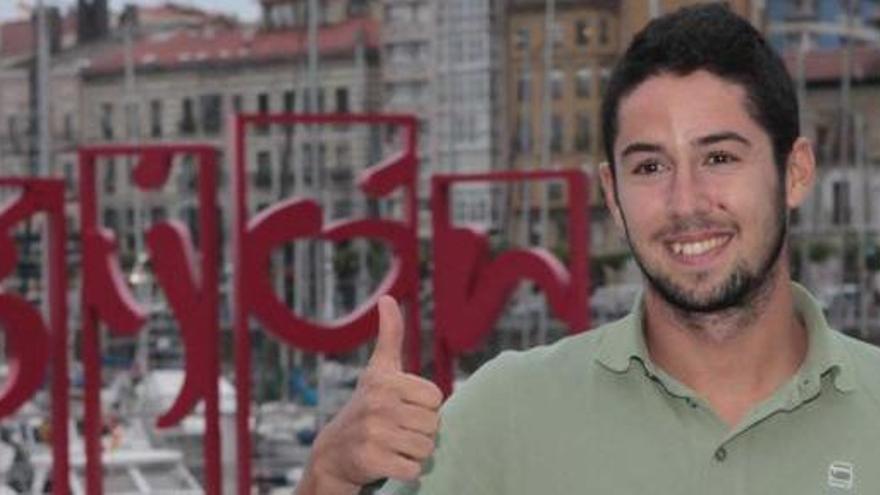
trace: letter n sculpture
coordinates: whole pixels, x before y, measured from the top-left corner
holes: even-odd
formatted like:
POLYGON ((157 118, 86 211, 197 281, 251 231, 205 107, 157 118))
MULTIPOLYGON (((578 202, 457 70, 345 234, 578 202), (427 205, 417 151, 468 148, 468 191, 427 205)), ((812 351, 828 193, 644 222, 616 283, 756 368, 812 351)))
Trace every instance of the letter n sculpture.
POLYGON ((499 172, 495 173, 435 175, 432 179, 432 202, 435 315, 435 340, 434 349, 435 381, 445 394, 451 393, 453 380, 453 360, 456 355, 477 349, 492 328, 509 296, 522 280, 530 279, 543 290, 554 314, 567 323, 571 332, 583 331, 588 327, 587 214, 586 189, 587 179, 584 173, 577 170, 558 171, 499 172), (563 180, 568 189, 568 217, 567 222, 569 263, 567 267, 544 248, 523 248, 506 251, 493 258, 487 236, 471 227, 453 225, 450 215, 450 189, 453 184, 469 182, 508 182, 546 180, 563 180))

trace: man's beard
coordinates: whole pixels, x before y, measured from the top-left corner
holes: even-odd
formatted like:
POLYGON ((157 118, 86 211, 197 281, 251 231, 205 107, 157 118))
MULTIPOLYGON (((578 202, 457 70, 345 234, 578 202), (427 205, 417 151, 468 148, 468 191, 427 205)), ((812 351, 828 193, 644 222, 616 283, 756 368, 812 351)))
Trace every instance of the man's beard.
POLYGON ((787 216, 784 193, 777 195, 777 212, 772 241, 766 245, 770 248, 763 253, 754 271, 743 261, 738 261, 729 276, 704 296, 700 296, 693 291, 674 282, 671 277, 651 269, 640 254, 632 240, 624 217, 624 223, 627 239, 637 263, 650 284, 662 298, 675 308, 690 314, 709 314, 737 308, 749 307, 753 301, 769 287, 784 246, 787 232, 787 216))

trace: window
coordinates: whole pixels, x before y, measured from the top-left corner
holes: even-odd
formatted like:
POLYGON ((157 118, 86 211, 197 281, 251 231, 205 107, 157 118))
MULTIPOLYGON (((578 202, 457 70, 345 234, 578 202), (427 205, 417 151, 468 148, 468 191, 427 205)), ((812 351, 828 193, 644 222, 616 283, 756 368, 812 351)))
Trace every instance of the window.
POLYGON ((290 113, 295 112, 296 102, 296 96, 295 91, 291 90, 284 91, 283 99, 283 103, 284 111, 290 113))
POLYGON ((369 8, 367 0, 350 0, 348 8, 348 16, 359 16, 367 14, 369 12, 368 8, 369 8))
POLYGON ((268 189, 272 187, 272 173, 271 156, 269 151, 261 151, 257 153, 257 171, 254 180, 254 187, 261 189, 268 189))
POLYGON ((140 120, 139 103, 131 101, 133 102, 127 102, 124 106, 124 112, 126 135, 127 138, 140 135, 140 120))
POLYGON ((551 95, 554 100, 561 99, 563 94, 563 89, 564 75, 561 70, 552 70, 550 77, 550 85, 551 95))
POLYGON ((177 184, 178 192, 182 194, 194 192, 196 188, 196 168, 193 155, 187 154, 182 157, 177 177, 177 184))
POLYGON ((599 19, 599 26, 598 43, 601 45, 607 45, 609 41, 609 36, 608 19, 604 17, 599 19))
POLYGON ((816 125, 815 136, 815 144, 818 156, 822 160, 826 160, 830 159, 831 145, 832 145, 831 134, 828 126, 820 123, 816 125))
POLYGON ((312 147, 310 143, 302 143, 302 172, 303 184, 308 187, 312 185, 313 181, 313 164, 312 147))
POLYGON ((431 22, 431 14, 428 4, 415 4, 414 7, 416 20, 421 23, 427 23, 431 22))
POLYGON ((452 38, 449 43, 449 60, 454 64, 459 64, 465 61, 464 54, 464 47, 463 40, 459 38, 452 38))
POLYGON ((562 119, 560 115, 556 114, 551 116, 551 126, 550 147, 552 152, 561 152, 563 148, 563 130, 562 119))
POLYGON ((531 85, 531 79, 530 74, 526 73, 521 75, 517 82, 517 101, 522 102, 528 101, 530 99, 531 85))
POLYGON ((19 152, 21 147, 20 136, 20 132, 18 128, 18 120, 15 115, 10 115, 7 120, 8 132, 13 152, 19 152))
POLYGON ((65 187, 68 192, 73 192, 76 187, 75 179, 74 164, 70 162, 65 162, 63 166, 64 172, 65 187))
POLYGON ((114 136, 113 114, 114 110, 112 103, 102 103, 100 111, 100 119, 101 135, 104 140, 112 140, 114 136))
POLYGON ((335 92, 335 107, 337 113, 349 113, 349 94, 347 88, 337 88, 335 92))
POLYGON ((791 2, 790 9, 792 17, 805 17, 809 18, 815 16, 817 9, 816 0, 796 0, 791 2))
POLYGON ((528 29, 524 27, 521 27, 516 29, 514 37, 514 44, 515 48, 520 50, 524 50, 528 49, 530 42, 530 34, 528 29))
POLYGON ((104 167, 104 175, 103 180, 104 192, 110 194, 114 193, 116 189, 116 165, 114 159, 108 159, 104 167))
MULTIPOLYGON (((270 98, 268 93, 259 93, 257 99, 257 112, 260 114, 268 114, 270 111, 270 98)), ((263 134, 267 133, 269 129, 269 125, 257 125, 256 128, 257 133, 263 134)))
POLYGON ((116 210, 112 208, 104 208, 103 214, 102 225, 107 228, 111 230, 117 230, 118 226, 118 216, 116 210))
POLYGON ((318 88, 316 103, 317 107, 316 111, 319 113, 325 113, 325 93, 323 88, 318 88))
POLYGON ((343 218, 351 216, 352 206, 352 202, 349 200, 342 200, 334 203, 333 212, 333 218, 343 218))
POLYGON ((409 22, 413 20, 413 11, 409 5, 387 5, 385 8, 385 22, 409 22))
POLYGON ((322 98, 323 92, 317 93, 317 98, 312 99, 312 92, 310 88, 303 89, 303 111, 306 113, 312 113, 316 111, 316 108, 320 108, 324 105, 316 100, 322 98))
POLYGON ((833 185, 832 223, 836 225, 845 225, 849 224, 851 219, 850 198, 849 182, 845 181, 835 181, 833 185))
POLYGON ((604 96, 606 92, 608 84, 610 80, 611 74, 611 68, 602 68, 600 71, 600 96, 604 96))
POLYGON ((215 134, 221 132, 223 120, 222 114, 222 98, 220 94, 214 93, 201 96, 201 108, 202 124, 204 132, 208 134, 215 134))
POLYGON ((561 45, 564 40, 564 29, 562 24, 558 21, 554 23, 551 31, 552 35, 552 39, 555 46, 561 45))
POLYGON ((275 28, 289 27, 294 25, 295 15, 293 5, 276 5, 269 10, 268 21, 270 27, 275 28))
POLYGON ((74 140, 74 117, 72 113, 69 112, 64 114, 63 127, 63 135, 66 140, 74 140))
POLYGON ((342 188, 348 186, 351 182, 353 175, 352 169, 349 167, 336 166, 329 169, 329 178, 335 187, 342 188))
POLYGON ((260 93, 258 96, 258 102, 257 109, 259 113, 264 114, 269 113, 270 109, 270 99, 268 93, 260 93))
POLYGON ((548 184, 548 191, 547 189, 548 200, 556 202, 561 201, 564 197, 564 188, 563 184, 554 181, 554 182, 548 184))
POLYGON ((575 22, 576 38, 576 44, 580 46, 588 46, 591 40, 592 28, 591 23, 587 20, 579 20, 575 22))
POLYGON ((324 143, 320 143, 318 146, 317 167, 318 166, 321 174, 323 170, 326 165, 326 161, 327 153, 326 145, 324 143))
POLYGON ((513 147, 516 152, 527 153, 531 151, 532 147, 532 139, 531 124, 528 119, 520 117, 517 123, 516 135, 514 137, 513 147))
POLYGON ((590 68, 582 68, 577 71, 576 76, 576 96, 580 98, 585 98, 589 97, 592 91, 592 86, 593 82, 592 71, 590 68))
POLYGON ((184 98, 182 101, 182 113, 179 125, 179 132, 183 135, 190 135, 196 133, 196 126, 194 102, 192 98, 184 98))
POLYGON ((158 206, 160 207, 153 207, 150 212, 151 223, 155 224, 164 221, 167 217, 167 213, 164 207, 158 206))
POLYGON ((349 145, 345 143, 341 143, 336 146, 336 167, 343 168, 348 168, 352 166, 351 157, 351 151, 349 145))
POLYGON ((150 103, 150 136, 154 138, 158 138, 162 136, 162 100, 152 100, 150 103))
POLYGON ((242 94, 235 94, 232 99, 232 108, 234 113, 242 113, 244 109, 243 98, 242 94))
POLYGON ((575 150, 581 152, 588 152, 590 149, 592 141, 592 132, 590 114, 585 112, 581 112, 576 115, 575 144, 575 150))

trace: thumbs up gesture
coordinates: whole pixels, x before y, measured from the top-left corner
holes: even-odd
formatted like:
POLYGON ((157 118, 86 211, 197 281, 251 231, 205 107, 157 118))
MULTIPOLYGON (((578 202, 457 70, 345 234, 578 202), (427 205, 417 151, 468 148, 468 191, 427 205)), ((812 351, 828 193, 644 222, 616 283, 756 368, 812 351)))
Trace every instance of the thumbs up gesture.
POLYGON ((310 461, 303 478, 297 489, 297 495, 317 494, 321 495, 356 494, 361 486, 385 477, 403 480, 416 480, 421 473, 421 464, 434 451, 434 440, 439 424, 439 408, 442 402, 442 393, 432 382, 403 371, 402 354, 404 331, 400 310, 394 299, 384 295, 379 301, 379 332, 373 354, 361 375, 352 398, 322 430, 314 443, 310 461))

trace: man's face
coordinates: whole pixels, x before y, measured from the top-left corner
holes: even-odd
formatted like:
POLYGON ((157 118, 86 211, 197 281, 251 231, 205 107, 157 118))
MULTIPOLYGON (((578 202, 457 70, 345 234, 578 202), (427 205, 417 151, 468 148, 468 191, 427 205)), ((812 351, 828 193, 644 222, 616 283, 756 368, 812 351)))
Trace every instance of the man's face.
POLYGON ((686 76, 660 75, 648 79, 622 100, 619 110, 619 132, 614 149, 616 165, 616 199, 608 170, 602 171, 607 199, 617 222, 624 230, 636 258, 654 290, 672 305, 688 312, 713 312, 746 304, 772 274, 784 243, 786 220, 786 187, 774 164, 772 146, 768 135, 747 112, 745 89, 702 70, 686 76))

